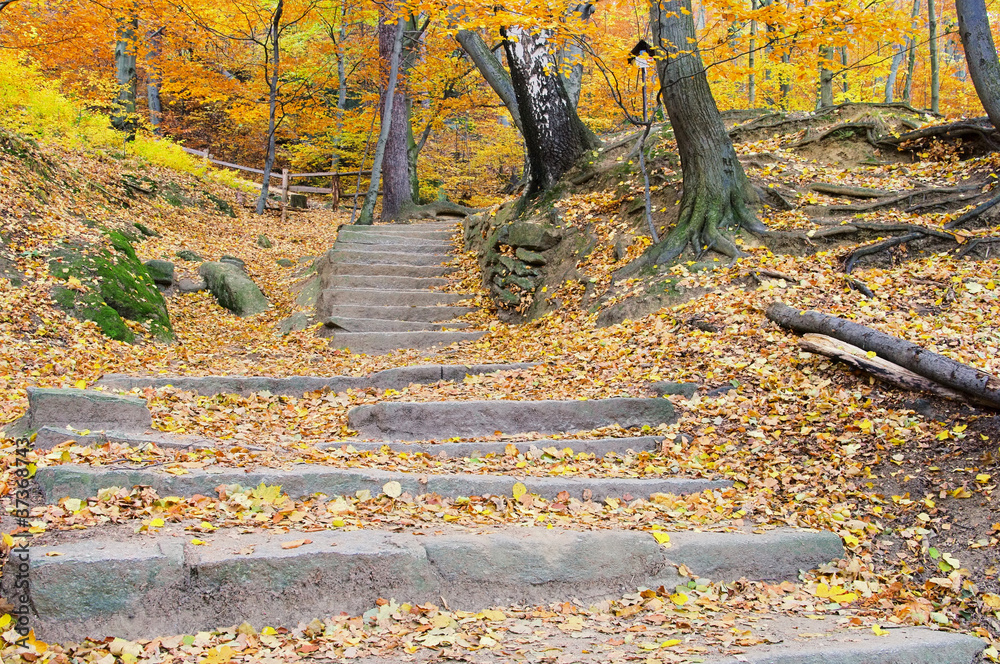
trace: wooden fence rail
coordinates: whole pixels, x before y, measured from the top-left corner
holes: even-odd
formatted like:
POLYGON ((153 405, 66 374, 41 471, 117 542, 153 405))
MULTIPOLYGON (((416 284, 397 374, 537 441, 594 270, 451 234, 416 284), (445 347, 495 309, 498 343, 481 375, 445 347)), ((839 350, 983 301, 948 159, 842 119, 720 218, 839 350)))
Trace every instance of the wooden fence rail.
MULTIPOLYGON (((291 173, 286 169, 282 169, 281 173, 271 173, 269 177, 281 180, 281 196, 283 217, 290 193, 309 193, 324 194, 333 196, 333 210, 337 209, 340 198, 355 198, 366 193, 361 191, 350 194, 341 193, 340 177, 371 175, 372 170, 346 171, 334 171, 307 173, 291 173), (331 177, 331 187, 291 186, 288 181, 293 178, 315 178, 318 177, 331 177)), ((202 158, 211 163, 220 166, 252 173, 263 176, 264 170, 215 159, 211 155, 209 150, 197 150, 181 146, 182 150, 187 153, 202 158)))

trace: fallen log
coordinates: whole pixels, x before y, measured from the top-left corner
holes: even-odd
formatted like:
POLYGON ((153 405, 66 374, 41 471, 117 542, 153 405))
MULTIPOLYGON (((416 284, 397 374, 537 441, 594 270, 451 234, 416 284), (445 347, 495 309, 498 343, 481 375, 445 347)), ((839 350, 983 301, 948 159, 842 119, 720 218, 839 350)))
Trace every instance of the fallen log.
POLYGON ((857 323, 811 310, 804 312, 775 300, 766 311, 766 317, 781 326, 802 333, 818 333, 851 344, 922 376, 943 386, 967 395, 978 403, 1000 410, 1000 378, 925 349, 905 340, 878 331, 857 323))
POLYGON ((836 359, 865 372, 879 380, 904 390, 928 392, 937 396, 964 403, 971 401, 984 405, 972 396, 953 390, 879 357, 868 357, 867 352, 858 347, 825 335, 808 333, 800 338, 799 345, 804 350, 836 359))

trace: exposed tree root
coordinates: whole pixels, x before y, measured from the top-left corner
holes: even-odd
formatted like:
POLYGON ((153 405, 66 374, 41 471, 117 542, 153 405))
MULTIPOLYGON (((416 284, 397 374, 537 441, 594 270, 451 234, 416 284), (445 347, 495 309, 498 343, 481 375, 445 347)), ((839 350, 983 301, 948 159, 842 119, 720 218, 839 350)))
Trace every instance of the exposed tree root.
POLYGON ((1000 203, 1000 194, 981 204, 972 210, 965 213, 959 217, 945 224, 944 227, 948 229, 956 228, 976 219, 984 213, 1000 203))
POLYGON ((984 117, 916 129, 897 136, 881 136, 878 140, 879 147, 889 147, 900 149, 909 143, 931 139, 949 140, 970 139, 978 143, 987 151, 994 151, 1000 148, 1000 135, 987 118, 984 117))
POLYGON ((860 187, 853 187, 820 182, 809 185, 810 190, 834 196, 870 199, 875 199, 892 196, 893 192, 883 190, 860 187))
POLYGON ((829 213, 838 213, 855 215, 890 207, 900 207, 900 203, 909 206, 917 204, 916 199, 923 199, 929 196, 934 196, 950 194, 959 194, 977 189, 982 185, 975 184, 953 187, 945 187, 918 189, 911 190, 898 195, 882 198, 867 204, 859 205, 837 205, 814 208, 829 213))
POLYGON ((813 143, 817 143, 838 133, 850 133, 859 134, 865 137, 867 141, 873 145, 877 145, 878 136, 886 130, 882 122, 868 121, 864 122, 846 122, 835 125, 824 130, 820 133, 810 136, 807 134, 804 138, 790 146, 792 148, 801 148, 813 143))
POLYGON ((983 260, 988 259, 992 250, 994 245, 1000 245, 1000 237, 984 237, 971 239, 966 245, 956 252, 955 257, 961 259, 971 255, 977 251, 983 251, 983 260))

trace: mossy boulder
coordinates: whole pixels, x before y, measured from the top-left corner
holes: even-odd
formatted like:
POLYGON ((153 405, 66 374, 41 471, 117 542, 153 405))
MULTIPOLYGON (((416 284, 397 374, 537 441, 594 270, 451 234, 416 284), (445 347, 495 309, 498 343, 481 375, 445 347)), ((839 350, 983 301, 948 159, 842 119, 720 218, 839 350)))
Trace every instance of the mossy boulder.
POLYGON ((182 249, 176 252, 175 251, 175 256, 180 259, 191 262, 202 262, 205 260, 200 255, 193 251, 188 249, 182 249))
POLYGON ((205 197, 208 198, 218 211, 232 218, 236 218, 236 214, 233 208, 229 202, 208 192, 205 192, 205 197))
POLYGON ((232 264, 233 265, 244 271, 246 270, 245 265, 245 261, 237 257, 230 255, 226 254, 220 258, 220 262, 232 264))
POLYGON ((518 247, 515 252, 516 257, 523 262, 529 265, 542 266, 546 265, 547 259, 542 254, 526 249, 523 247, 518 247))
POLYGON ((555 246, 561 240, 561 234, 552 225, 548 224, 520 221, 510 225, 508 244, 515 247, 527 249, 531 251, 545 251, 555 246))
POLYGON ((252 280, 235 264, 220 261, 203 263, 199 268, 199 274, 205 281, 209 290, 213 294, 220 305, 240 316, 248 316, 263 312, 270 307, 268 300, 252 280))
POLYGON ((272 248, 272 242, 267 236, 262 234, 258 236, 257 241, 257 245, 263 248, 272 248))
POLYGON ((168 261, 155 259, 144 262, 144 264, 155 284, 167 287, 171 286, 174 282, 175 278, 175 269, 174 264, 168 261))
POLYGON ((279 266, 284 267, 294 267, 295 263, 291 260, 286 258, 281 258, 276 261, 279 266))
POLYGON ((126 319, 142 323, 156 339, 172 342, 174 336, 164 298, 157 288, 145 265, 140 262, 127 238, 118 231, 105 231, 111 248, 67 243, 60 244, 50 255, 49 270, 52 275, 67 282, 68 287, 57 287, 52 295, 58 305, 82 319, 94 321, 107 336, 121 341, 132 342, 136 337, 122 319, 126 319))
POLYGON ((160 233, 143 224, 139 222, 135 222, 133 225, 141 234, 147 237, 163 237, 160 233))

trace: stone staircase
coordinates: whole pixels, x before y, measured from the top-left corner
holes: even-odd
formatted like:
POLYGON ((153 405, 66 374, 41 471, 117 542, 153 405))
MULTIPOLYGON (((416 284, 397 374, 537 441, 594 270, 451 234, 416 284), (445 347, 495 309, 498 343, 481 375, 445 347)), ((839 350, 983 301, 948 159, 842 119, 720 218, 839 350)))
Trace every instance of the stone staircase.
POLYGON ((469 325, 454 319, 475 309, 455 305, 467 297, 461 294, 439 292, 431 289, 447 284, 448 269, 444 265, 452 251, 451 239, 460 228, 455 221, 403 225, 341 226, 335 246, 323 257, 318 268, 321 288, 316 304, 316 318, 324 322, 321 334, 332 337, 331 345, 357 353, 380 354, 406 348, 424 350, 457 342, 478 339, 484 332, 462 331, 469 325))
MULTIPOLYGON (((345 613, 373 621, 390 602, 443 606, 467 616, 500 606, 499 616, 529 615, 537 605, 589 607, 605 600, 654 593, 669 609, 676 589, 704 587, 706 582, 798 581, 801 574, 845 555, 839 534, 794 528, 759 529, 733 522, 722 529, 646 530, 640 524, 575 522, 569 510, 565 520, 494 521, 470 528, 431 517, 424 524, 384 518, 386 511, 349 529, 334 521, 263 529, 226 525, 192 534, 189 522, 167 522, 154 533, 139 533, 129 520, 77 530, 47 532, 31 550, 32 626, 43 640, 115 637, 142 639, 220 629, 243 634, 269 626, 305 633, 305 626, 345 613)), ((662 439, 655 436, 577 440, 566 435, 615 425, 638 427, 674 421, 672 403, 659 397, 595 400, 384 402, 352 408, 346 415, 358 437, 313 445, 329 454, 327 463, 288 463, 279 468, 226 465, 182 468, 129 462, 115 465, 41 464, 35 475, 38 499, 52 505, 67 497, 85 502, 109 487, 150 487, 162 498, 212 497, 219 487, 277 485, 293 499, 325 505, 347 500, 376 500, 390 512, 394 501, 447 500, 504 513, 523 497, 579 506, 607 501, 627 512, 631 500, 657 501, 700 492, 714 502, 731 483, 717 476, 616 477, 596 469, 589 475, 484 474, 475 470, 475 460, 485 454, 503 455, 512 446, 528 456, 578 453, 627 455, 657 450, 662 439), (383 449, 431 456, 419 471, 351 467, 354 451, 383 449), (465 461, 460 472, 434 472, 434 462, 447 456, 465 461)), ((985 645, 978 638, 911 627, 879 636, 870 629, 845 629, 843 616, 830 611, 820 615, 771 613, 734 628, 764 634, 769 645, 745 649, 735 658, 717 643, 704 646, 695 660, 666 657, 668 643, 699 639, 697 631, 666 623, 651 652, 633 646, 626 660, 780 663, 913 664, 971 664, 985 645)), ((171 446, 170 435, 149 430, 150 415, 141 398, 82 390, 32 390, 28 414, 13 427, 19 433, 45 429, 49 445, 71 438, 89 442, 79 429, 115 432, 115 440, 171 446)), ((525 366, 431 366, 392 369, 363 377, 105 377, 105 387, 124 390, 169 385, 202 393, 276 391, 292 397, 318 389, 341 391, 362 386, 385 390, 525 366)), ((495 645, 461 655, 481 661, 607 662, 609 633, 599 629, 576 638, 527 619, 507 618, 490 623, 495 645), (527 659, 514 651, 532 642, 559 652, 559 657, 527 659)), ((326 266, 326 276, 368 277, 360 266, 405 265, 376 254, 442 259, 446 226, 428 231, 345 229, 326 266), (396 251, 408 232, 415 246, 435 240, 434 250, 396 251)), ((405 321, 378 310, 450 309, 444 298, 438 307, 331 303, 342 292, 355 302, 427 291, 355 288, 359 281, 327 281, 323 307, 332 321, 405 321)), ((401 270, 377 284, 412 285, 395 279, 437 279, 443 268, 419 265, 419 277, 401 270)), ((643 634, 656 623, 623 616, 616 635, 643 634)), ((456 334, 434 330, 368 331, 334 335, 456 334)), ((441 661, 442 652, 426 648, 405 661, 441 661)), ((403 661, 403 652, 392 649, 368 662, 403 661)), ((341 646, 322 657, 337 662, 348 656, 341 646)), ((10 597, 10 575, 4 578, 5 596, 10 597)), ((390 342, 368 340, 369 348, 390 342)))

